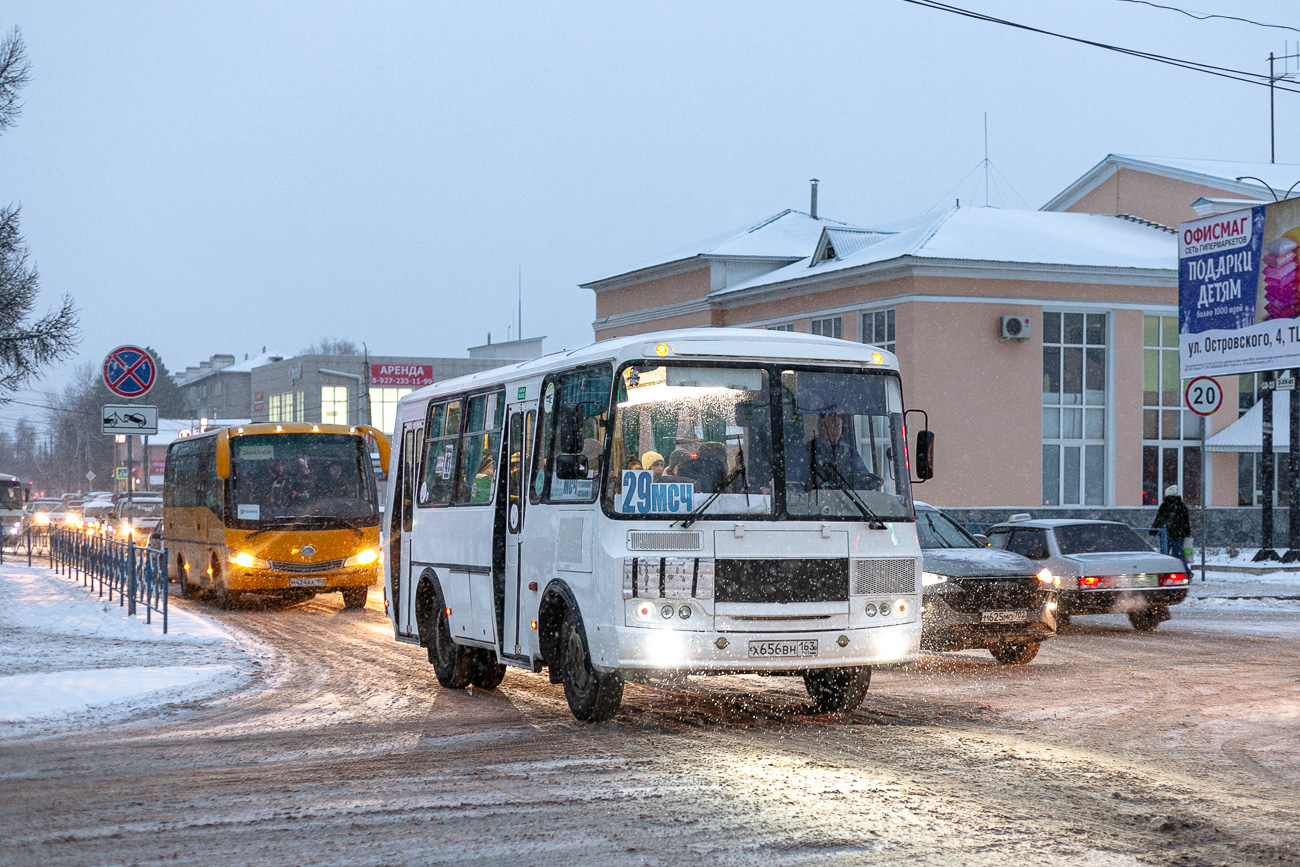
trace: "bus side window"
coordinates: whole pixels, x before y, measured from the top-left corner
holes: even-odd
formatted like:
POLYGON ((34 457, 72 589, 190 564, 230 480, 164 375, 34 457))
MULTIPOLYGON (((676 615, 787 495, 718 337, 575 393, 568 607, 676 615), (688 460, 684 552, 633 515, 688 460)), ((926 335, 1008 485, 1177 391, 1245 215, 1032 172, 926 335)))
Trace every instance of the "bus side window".
POLYGON ((455 481, 461 417, 461 400, 456 400, 432 407, 427 428, 423 460, 424 473, 417 492, 417 501, 421 506, 450 504, 455 481))
POLYGON ((567 372, 547 378, 543 386, 542 414, 539 421, 538 446, 535 454, 530 500, 535 503, 542 499, 554 502, 591 502, 599 485, 606 434, 606 424, 613 376, 611 365, 598 365, 567 372), (588 458, 588 473, 585 479, 556 482, 553 477, 555 457, 560 444, 555 430, 560 407, 563 403, 579 406, 582 429, 582 452, 588 458))

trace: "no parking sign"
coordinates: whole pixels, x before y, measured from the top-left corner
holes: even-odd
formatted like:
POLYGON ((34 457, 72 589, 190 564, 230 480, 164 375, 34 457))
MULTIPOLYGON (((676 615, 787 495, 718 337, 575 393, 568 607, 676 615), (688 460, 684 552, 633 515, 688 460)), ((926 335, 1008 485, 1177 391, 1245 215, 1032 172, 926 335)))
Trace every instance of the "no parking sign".
POLYGON ((157 363, 145 349, 131 345, 123 345, 111 351, 105 359, 103 369, 103 379, 107 387, 115 394, 124 398, 138 398, 144 396, 152 387, 156 381, 157 363))

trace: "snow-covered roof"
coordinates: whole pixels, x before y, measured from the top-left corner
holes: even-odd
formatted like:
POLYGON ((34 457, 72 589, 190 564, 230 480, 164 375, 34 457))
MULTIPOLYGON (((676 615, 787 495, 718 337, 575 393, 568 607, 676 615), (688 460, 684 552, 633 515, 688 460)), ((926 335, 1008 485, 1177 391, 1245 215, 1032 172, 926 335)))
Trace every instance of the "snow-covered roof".
POLYGON ((287 357, 283 353, 269 352, 264 351, 256 355, 226 366, 201 370, 194 373, 191 378, 185 379, 183 371, 174 375, 178 380, 179 384, 185 386, 192 385, 213 375, 231 373, 243 373, 250 374, 253 369, 287 357))
POLYGON ((763 219, 744 225, 674 250, 613 274, 582 284, 582 288, 593 288, 611 280, 672 263, 705 257, 792 260, 807 257, 820 238, 825 226, 848 226, 840 221, 815 218, 804 212, 787 209, 763 219))
POLYGON ((929 216, 851 253, 811 265, 813 248, 807 248, 805 259, 712 293, 715 297, 829 273, 880 265, 902 259, 925 263, 1033 265, 1072 269, 1134 269, 1175 273, 1177 260, 1175 236, 1162 228, 1110 215, 1001 209, 988 207, 954 207, 929 216))
MULTIPOLYGON (((1206 449, 1211 452, 1259 453, 1262 449, 1263 435, 1263 401, 1258 401, 1243 415, 1227 427, 1206 440, 1206 449)), ((1273 450, 1276 454, 1289 452, 1290 434, 1290 401, 1293 390, 1277 390, 1273 397, 1272 438, 1273 450)))
POLYGON ((1124 168, 1224 190, 1242 196, 1256 197, 1263 201, 1273 201, 1273 196, 1260 180, 1276 191, 1279 197, 1300 177, 1300 163, 1269 163, 1225 160, 1173 158, 1156 156, 1110 154, 1045 204, 1041 210, 1058 211, 1067 209, 1118 171, 1124 168))

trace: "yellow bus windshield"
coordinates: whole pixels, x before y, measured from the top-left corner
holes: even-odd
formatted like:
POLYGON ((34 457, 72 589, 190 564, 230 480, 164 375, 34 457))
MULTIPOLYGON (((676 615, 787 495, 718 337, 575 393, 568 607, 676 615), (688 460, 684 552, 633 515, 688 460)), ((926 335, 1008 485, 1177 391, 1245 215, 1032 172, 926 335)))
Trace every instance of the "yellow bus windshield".
POLYGON ((317 518, 336 519, 357 527, 378 525, 378 496, 373 468, 362 437, 346 434, 310 433, 247 434, 231 438, 231 469, 228 505, 229 526, 251 528, 291 519, 317 518))

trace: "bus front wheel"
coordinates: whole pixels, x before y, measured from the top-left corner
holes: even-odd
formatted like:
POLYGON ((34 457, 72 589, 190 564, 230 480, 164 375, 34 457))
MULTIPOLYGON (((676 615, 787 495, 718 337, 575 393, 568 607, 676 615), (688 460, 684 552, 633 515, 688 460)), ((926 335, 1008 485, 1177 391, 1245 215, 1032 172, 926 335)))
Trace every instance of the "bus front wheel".
POLYGON ((473 649, 456 644, 452 638, 444 601, 441 592, 435 591, 432 602, 431 632, 428 643, 428 656, 440 685, 450 689, 462 689, 470 684, 475 673, 477 661, 473 649))
POLYGON ((809 670, 804 672, 805 687, 814 704, 816 712, 843 712, 855 710, 865 698, 869 688, 871 673, 869 666, 809 670))
POLYGON ((597 722, 611 719, 620 707, 623 690, 623 679, 616 673, 600 673, 593 668, 587 642, 581 626, 571 612, 567 612, 561 627, 560 644, 560 668, 566 699, 575 718, 585 722, 597 722))
POLYGON ((367 601, 368 591, 368 587, 352 587, 341 590, 345 610, 352 610, 364 608, 367 601))

